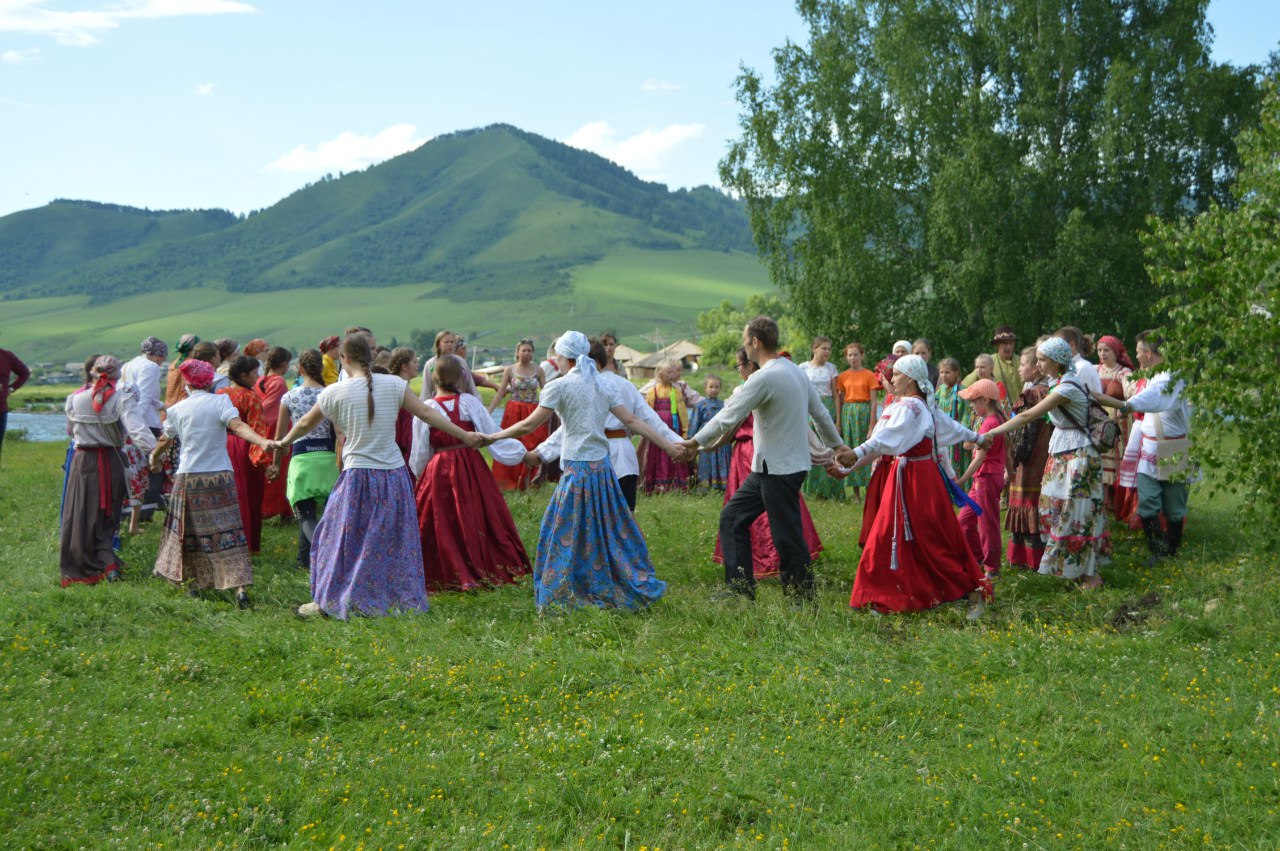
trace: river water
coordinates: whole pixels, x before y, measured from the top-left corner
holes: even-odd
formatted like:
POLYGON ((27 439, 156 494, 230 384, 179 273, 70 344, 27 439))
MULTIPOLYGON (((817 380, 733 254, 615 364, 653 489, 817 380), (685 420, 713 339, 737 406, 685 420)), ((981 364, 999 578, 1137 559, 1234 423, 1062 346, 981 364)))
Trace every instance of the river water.
POLYGON ((28 413, 11 411, 8 415, 6 431, 20 430, 25 432, 26 439, 35 442, 54 442, 67 440, 66 423, 65 415, 61 412, 51 413, 28 413))

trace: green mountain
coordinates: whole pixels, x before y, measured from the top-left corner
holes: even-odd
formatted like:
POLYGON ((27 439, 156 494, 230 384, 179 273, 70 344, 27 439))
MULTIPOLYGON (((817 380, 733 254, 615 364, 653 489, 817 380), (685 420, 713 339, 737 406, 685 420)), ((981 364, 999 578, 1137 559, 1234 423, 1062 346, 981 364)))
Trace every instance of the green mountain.
POLYGON ((144 293, 210 288, 235 293, 258 293, 302 288, 422 286, 417 297, 454 301, 535 299, 571 289, 574 273, 622 250, 752 252, 744 206, 710 188, 671 192, 661 184, 645 182, 610 161, 504 124, 437 138, 414 151, 360 172, 322 179, 264 210, 241 218, 224 211, 155 212, 89 202, 64 201, 0 218, 0 297, 10 300, 85 294, 97 305, 144 293))

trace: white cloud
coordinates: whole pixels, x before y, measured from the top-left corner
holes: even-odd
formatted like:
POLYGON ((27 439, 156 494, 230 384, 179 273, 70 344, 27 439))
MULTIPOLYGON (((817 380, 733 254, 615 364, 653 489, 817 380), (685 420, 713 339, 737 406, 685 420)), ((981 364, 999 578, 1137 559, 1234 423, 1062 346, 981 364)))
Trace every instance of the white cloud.
POLYGON ((118 27, 122 21, 200 15, 252 13, 258 11, 252 5, 236 0, 126 0, 116 3, 96 2, 96 8, 72 11, 46 9, 48 0, 0 0, 0 32, 22 32, 50 37, 60 44, 70 46, 88 46, 99 42, 99 35, 118 27))
POLYGON ((619 140, 616 130, 604 120, 585 124, 564 141, 568 145, 597 153, 633 171, 642 178, 653 180, 665 179, 661 172, 676 149, 686 142, 701 136, 706 128, 704 124, 672 124, 657 130, 647 130, 619 140))
POLYGON ((641 85, 641 90, 646 92, 665 91, 676 91, 683 88, 678 84, 654 78, 650 78, 641 85))
POLYGON ((212 95, 216 84, 210 83, 200 83, 195 86, 192 92, 195 95, 201 97, 208 97, 212 95))
POLYGON ((11 65, 20 65, 37 58, 40 52, 39 48, 32 48, 25 50, 6 50, 0 54, 0 62, 11 65))
POLYGON ((391 126, 374 136, 361 135, 347 130, 335 138, 311 148, 301 145, 266 166, 269 170, 316 173, 357 170, 417 148, 428 140, 416 136, 416 126, 402 123, 391 126))

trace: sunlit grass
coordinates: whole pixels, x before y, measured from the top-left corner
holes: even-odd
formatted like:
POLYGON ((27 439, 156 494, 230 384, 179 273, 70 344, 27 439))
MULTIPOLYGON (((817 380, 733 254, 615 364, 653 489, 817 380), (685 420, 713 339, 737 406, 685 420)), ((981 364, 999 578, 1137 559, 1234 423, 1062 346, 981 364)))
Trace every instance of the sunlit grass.
MULTIPOLYGON (((817 610, 794 610, 771 582, 753 606, 711 603, 720 569, 709 561, 720 499, 712 497, 642 497, 639 517, 669 595, 646 614, 585 612, 539 618, 528 584, 484 593, 438 595, 427 616, 304 623, 291 611, 308 597, 307 577, 293 569, 293 530, 268 522, 249 613, 223 600, 192 600, 148 576, 160 529, 125 544, 131 571, 122 585, 59 590, 55 522, 62 446, 6 444, 0 479, 0 696, 1 833, 6 847, 233 847, 288 844, 310 847, 617 848, 768 847, 1272 848, 1280 841, 1280 653, 1274 623, 1280 591, 1276 556, 1254 551, 1231 502, 1194 498, 1184 554, 1176 562, 1145 570, 1140 540, 1120 531, 1106 589, 1090 596, 1045 576, 1005 576, 987 618, 971 626, 955 606, 911 616, 881 617, 848 610, 860 514, 848 505, 810 504, 825 545, 817 610)), ((510 498, 517 525, 532 552, 546 492, 510 498)))

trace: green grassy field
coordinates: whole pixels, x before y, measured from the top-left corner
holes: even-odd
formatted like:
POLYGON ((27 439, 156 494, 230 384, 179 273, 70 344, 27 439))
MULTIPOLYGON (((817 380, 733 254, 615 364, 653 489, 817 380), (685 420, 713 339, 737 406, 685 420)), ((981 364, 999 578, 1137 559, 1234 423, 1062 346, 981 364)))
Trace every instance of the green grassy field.
POLYGON ((28 361, 70 362, 96 351, 112 351, 131 358, 140 340, 152 333, 171 342, 190 330, 208 339, 230 335, 243 342, 258 336, 293 348, 305 348, 353 323, 373 328, 382 340, 407 340, 412 330, 448 327, 464 333, 491 331, 478 344, 507 347, 527 334, 547 342, 570 326, 591 334, 614 326, 633 347, 650 351, 650 345, 636 335, 659 332, 668 343, 694 334, 696 315, 727 298, 738 302, 770 288, 767 275, 753 255, 707 251, 648 251, 626 248, 575 272, 573 294, 552 295, 528 302, 451 302, 442 298, 421 298, 431 287, 419 284, 380 288, 339 287, 259 293, 229 293, 214 289, 196 289, 130 297, 104 305, 90 307, 86 296, 3 301, 3 345, 28 361))
MULTIPOLYGON (((554 618, 535 614, 529 585, 435 597, 426 616, 303 622, 291 610, 309 597, 306 576, 293 569, 293 530, 268 523, 249 613, 222 599, 193 600, 148 575, 160 532, 154 525, 124 547, 131 569, 121 585, 58 589, 56 509, 62 446, 11 443, 0 467, 0 633, 0 775, 4 789, 0 834, 9 848, 188 848, 289 846, 352 848, 1275 848, 1280 842, 1280 658, 1275 625, 1280 589, 1276 556, 1256 551, 1237 523, 1237 502, 1195 494, 1183 556, 1154 570, 1143 568, 1140 541, 1123 531, 1104 591, 1089 595, 1045 576, 1005 576, 987 617, 971 626, 957 607, 888 618, 848 610, 860 513, 844 505, 811 505, 824 542, 817 609, 795 611, 769 582, 755 605, 711 602, 720 570, 709 560, 720 499, 707 497, 642 497, 638 516, 669 594, 643 615, 587 611, 554 618)), ((547 493, 512 496, 511 510, 531 552, 547 493)))

